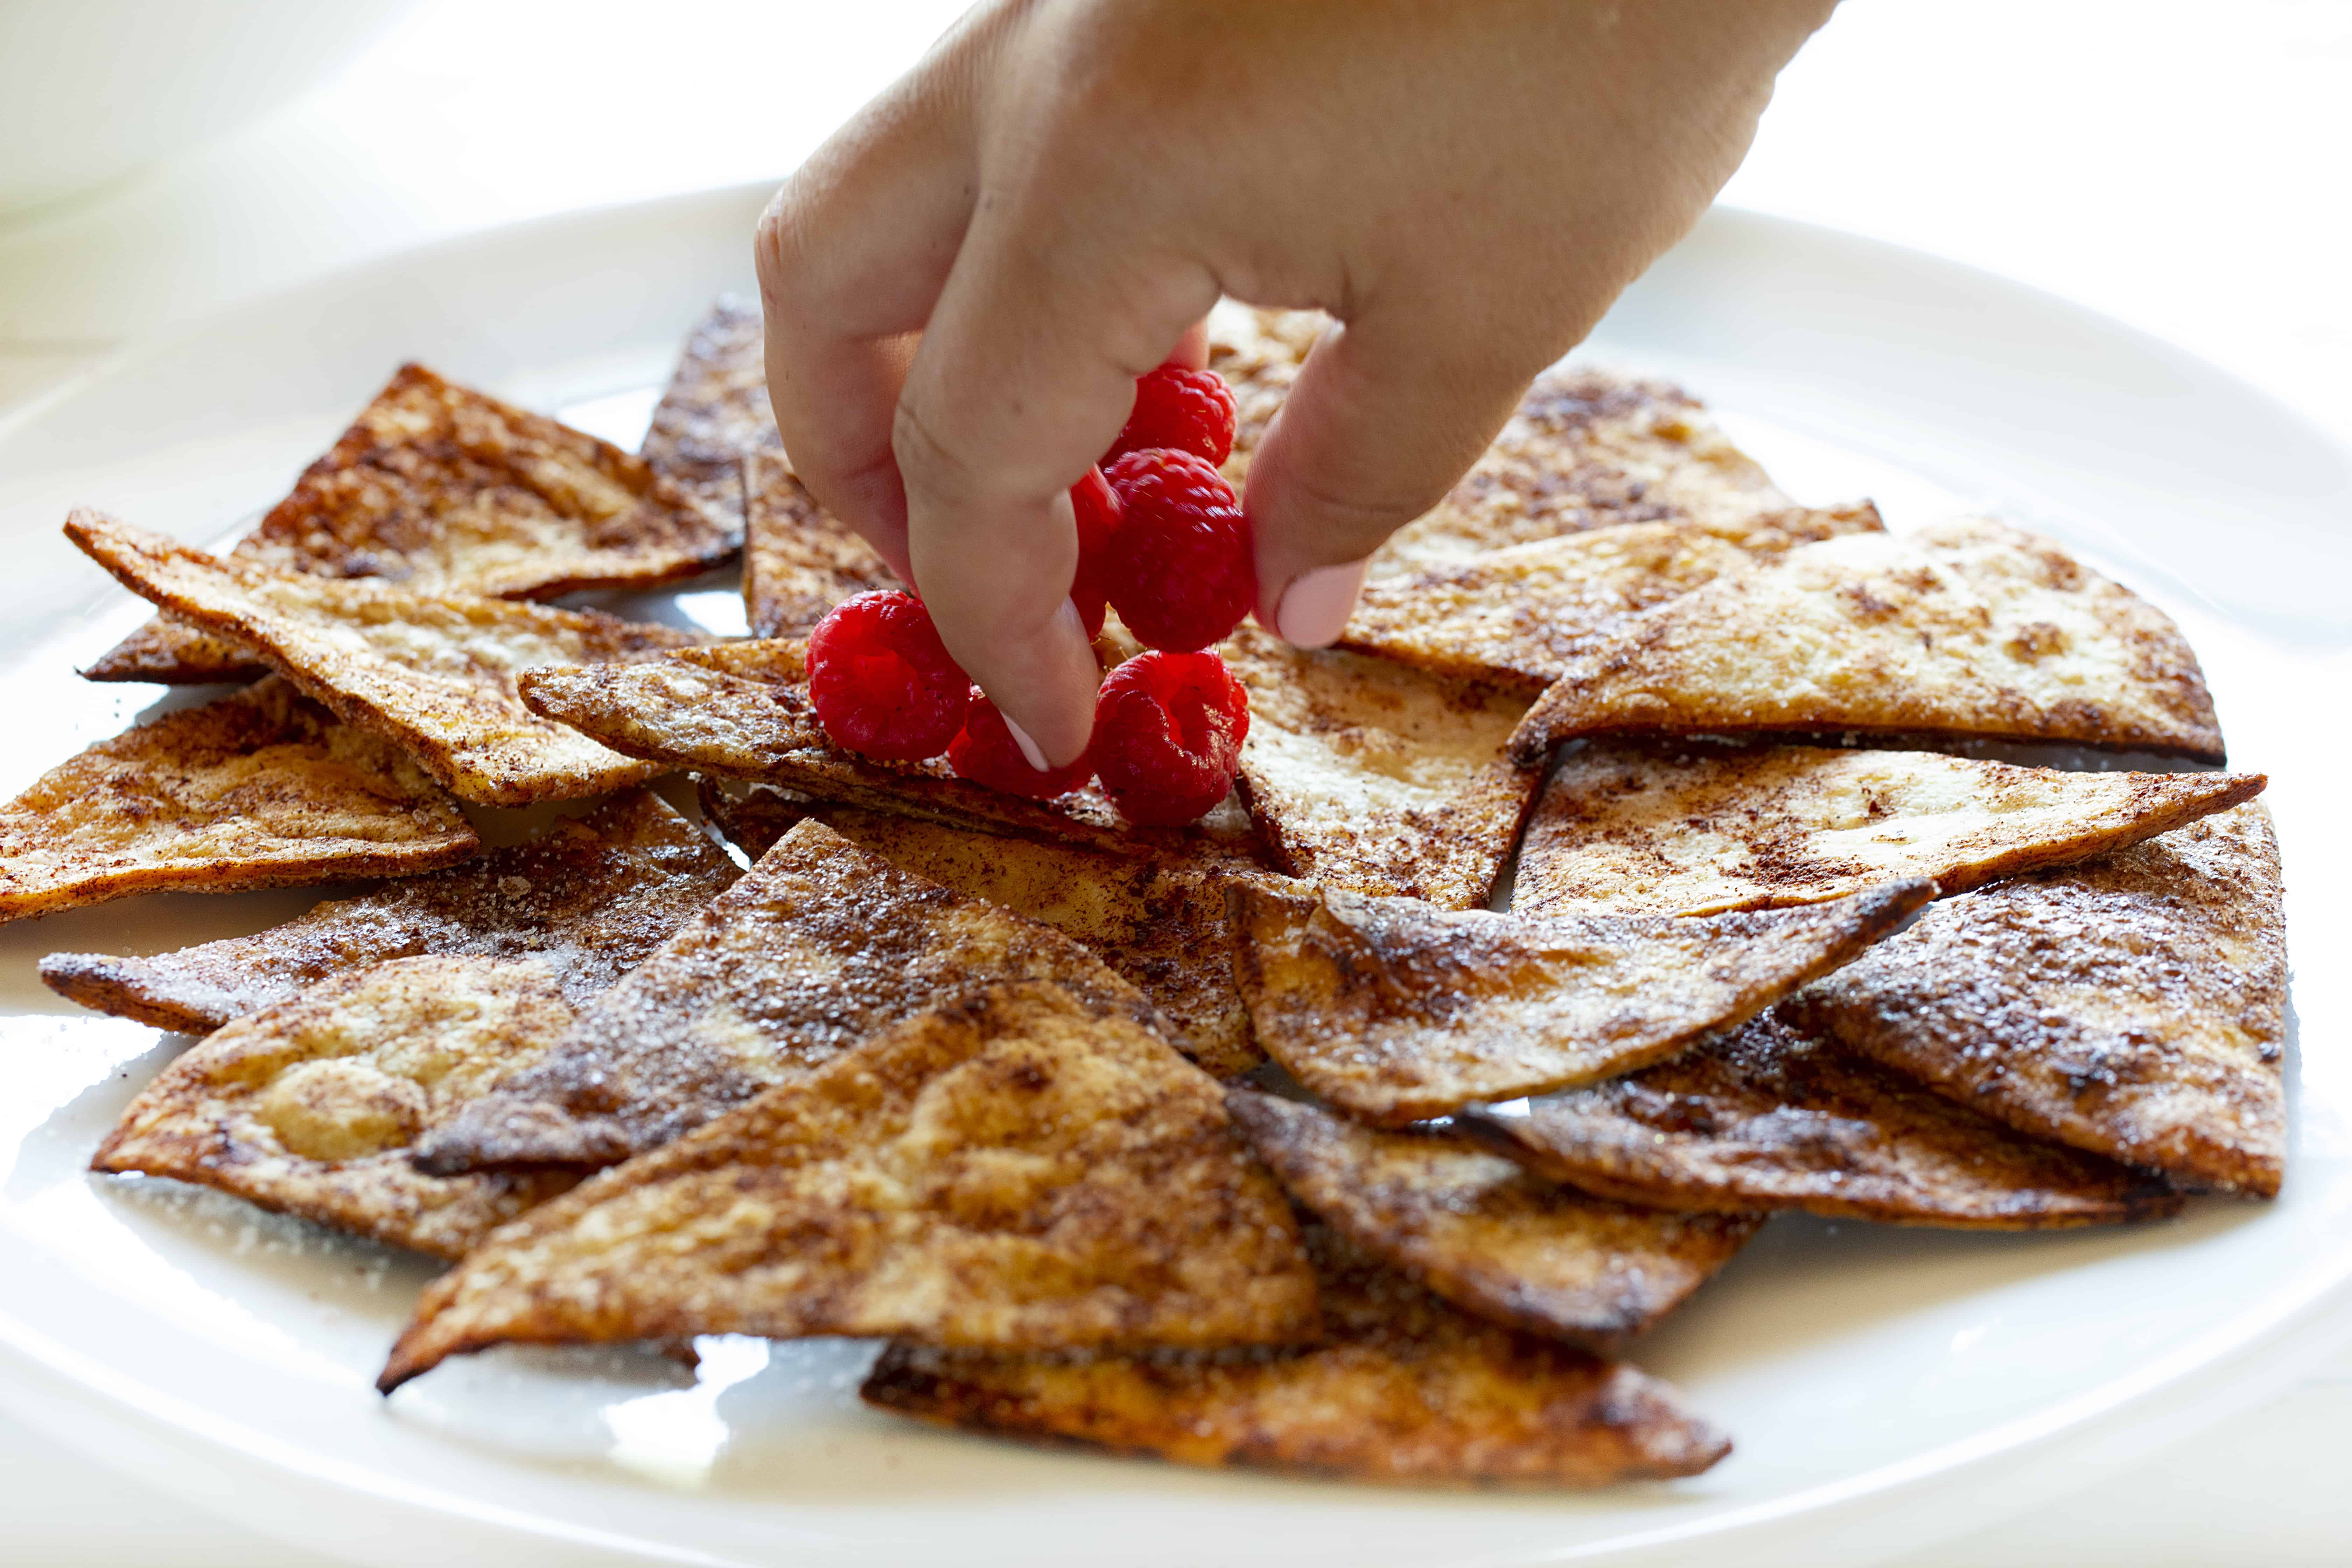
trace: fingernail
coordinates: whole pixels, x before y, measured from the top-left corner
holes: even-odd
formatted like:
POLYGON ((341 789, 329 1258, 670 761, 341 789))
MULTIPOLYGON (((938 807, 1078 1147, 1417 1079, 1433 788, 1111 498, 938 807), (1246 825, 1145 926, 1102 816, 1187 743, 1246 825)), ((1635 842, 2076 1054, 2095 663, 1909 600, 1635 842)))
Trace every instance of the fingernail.
POLYGON ((1313 570, 1296 577, 1285 590, 1276 608, 1276 632, 1287 642, 1301 648, 1322 648, 1338 639, 1353 610, 1368 571, 1367 559, 1313 570))
POLYGON ((1002 715, 1008 731, 1030 767, 1040 773, 1048 771, 1049 764, 1040 747, 1009 715, 1002 715))

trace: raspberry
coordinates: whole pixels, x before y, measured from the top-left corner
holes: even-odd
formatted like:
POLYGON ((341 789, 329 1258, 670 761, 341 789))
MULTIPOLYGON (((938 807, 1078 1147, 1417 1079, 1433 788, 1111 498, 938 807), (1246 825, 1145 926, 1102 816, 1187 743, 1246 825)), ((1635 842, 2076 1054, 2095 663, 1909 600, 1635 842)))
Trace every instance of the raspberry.
POLYGON ((1211 465, 1196 456, 1166 449, 1150 449, 1122 456, 1106 473, 1122 505, 1122 515, 1105 558, 1105 582, 1108 601, 1138 639, 1150 647, 1179 652, 1205 647, 1228 635, 1248 611, 1255 590, 1247 523, 1232 490, 1211 465))
POLYGON ((1125 661, 1106 678, 1098 696, 1091 754, 1103 787, 1123 816, 1140 826, 1177 826, 1196 820, 1223 800, 1238 771, 1240 750, 1248 730, 1247 694, 1215 652, 1173 653, 1151 651, 1125 661))
POLYGON ((1105 468, 1126 453, 1150 448, 1167 448, 1189 452, 1204 459, 1213 467, 1223 464, 1231 454, 1234 439, 1236 407, 1232 392, 1216 372, 1186 368, 1165 363, 1137 380, 1135 404, 1126 425, 1101 463, 1105 468))
POLYGON ((919 761, 939 754, 956 737, 964 721, 971 680, 947 652, 921 600, 903 591, 870 591, 854 596, 831 609, 810 632, 806 658, 810 701, 828 736, 847 750, 882 761, 919 761))
POLYGON ((1070 490, 1079 545, 1078 563, 1069 595, 1079 613, 1088 639, 1100 635, 1105 621, 1107 595, 1105 574, 1107 554, 1120 521, 1122 505, 1099 468, 1095 468, 1070 490))
POLYGON ((1014 742, 1001 712, 984 694, 973 687, 963 727, 947 749, 948 761, 958 776, 1012 795, 1040 799, 1051 798, 1081 788, 1095 773, 1090 753, 1064 767, 1041 773, 1032 768, 1014 742))

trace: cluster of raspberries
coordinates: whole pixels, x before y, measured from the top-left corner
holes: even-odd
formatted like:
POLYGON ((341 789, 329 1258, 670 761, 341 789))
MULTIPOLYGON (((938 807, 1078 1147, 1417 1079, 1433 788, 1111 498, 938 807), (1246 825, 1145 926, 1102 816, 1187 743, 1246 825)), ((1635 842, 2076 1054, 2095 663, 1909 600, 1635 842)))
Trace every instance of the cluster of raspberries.
POLYGON ((1138 381, 1134 410, 1108 454, 1070 491, 1081 550, 1070 596, 1090 637, 1100 635, 1108 605, 1149 651, 1122 662, 1101 681, 1089 751, 1071 765, 1041 773, 1028 765, 999 710, 949 655, 919 598, 899 591, 862 593, 835 607, 811 631, 807 657, 811 704, 830 738, 847 750, 882 761, 918 762, 944 753, 957 775, 1016 795, 1051 799, 1097 778, 1123 816, 1140 825, 1174 826, 1198 820, 1231 789, 1248 725, 1246 693, 1212 647, 1239 625, 1254 596, 1254 573, 1246 520, 1218 469, 1234 444, 1235 404, 1215 373, 1165 364, 1138 381))

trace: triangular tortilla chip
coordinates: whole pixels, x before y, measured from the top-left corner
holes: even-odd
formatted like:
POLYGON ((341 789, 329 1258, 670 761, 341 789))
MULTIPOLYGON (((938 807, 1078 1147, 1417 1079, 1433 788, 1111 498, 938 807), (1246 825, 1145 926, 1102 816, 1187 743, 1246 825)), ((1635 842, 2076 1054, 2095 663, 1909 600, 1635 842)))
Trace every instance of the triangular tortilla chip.
POLYGON ((749 853, 757 858, 799 821, 814 817, 859 847, 956 892, 1003 907, 1073 936, 1140 989, 1160 1012, 1172 1044, 1213 1076, 1225 1079, 1250 1071, 1265 1059, 1250 1043, 1247 1021, 1233 975, 1223 889, 1234 868, 1227 858, 1143 859, 1019 837, 981 833, 922 819, 793 799, 761 787, 736 796, 705 780, 701 787, 704 814, 749 853))
POLYGON ((329 978, 387 960, 427 953, 538 961, 551 969, 568 1004, 579 1009, 659 947, 685 920, 731 883, 737 871, 727 855, 650 791, 631 790, 578 818, 560 819, 535 839, 490 852, 462 867, 402 879, 361 897, 323 902, 292 921, 267 931, 147 957, 67 952, 44 958, 40 976, 53 990, 86 1006, 180 1033, 206 1034, 232 1020, 304 994, 329 978))
POLYGON ((1725 1264, 1761 1227, 1761 1215, 1683 1214, 1622 1205, 1550 1183, 1453 1131, 1433 1130, 1377 1131, 1318 1107, 1236 1088, 1228 1091, 1227 1109, 1294 1199, 1369 1253, 1475 1316, 1605 1352, 1654 1326, 1725 1264))
POLYGON ((857 593, 903 586, 869 543, 817 503, 781 455, 762 453, 745 459, 742 480, 747 499, 746 550, 742 586, 748 620, 755 637, 803 637, 835 605, 857 593))
POLYGON ((1693 918, 1601 915, 1551 921, 1480 911, 1444 911, 1415 900, 1369 898, 1331 889, 1303 894, 1239 882, 1229 889, 1237 977, 1258 1045, 1313 1092, 1362 1120, 1388 1127, 1452 1112, 1474 1101, 1507 1099, 1614 1077, 1679 1053, 1703 1036, 1745 1020, 1799 985, 1850 960, 1932 897, 1933 884, 1913 879, 1806 908, 1693 918))
POLYGON ((506 1071, 542 1054, 573 1018, 551 974, 542 964, 431 955, 403 959, 336 974, 295 997, 234 1022, 173 1061, 133 1101, 91 1162, 94 1171, 169 1177, 219 1188, 263 1207, 454 1260, 498 1226, 576 1183, 577 1174, 555 1172, 435 1177, 417 1173, 407 1157, 412 1142, 506 1071))
POLYGON ((1793 1025, 1777 1009, 1684 1056, 1615 1081, 1531 1100, 1469 1109, 1465 1120, 1542 1175, 1629 1203, 1705 1211, 1794 1208, 1829 1216, 1958 1228, 2035 1229, 2135 1221, 2176 1214, 2181 1198, 2161 1177, 2022 1135, 1793 1025))
POLYGON ((1106 1016, 1049 983, 979 991, 907 1019, 819 1069, 594 1180, 499 1233, 427 1291, 380 1381, 386 1391, 453 1354, 502 1342, 592 1342, 733 1332, 772 1337, 894 1334, 953 1346, 1016 1349, 1281 1343, 1313 1331, 1316 1288, 1285 1199, 1233 1132, 1215 1084, 1132 1019, 1106 1016))
MULTIPOLYGON (((421 365, 408 364, 232 552, 231 558, 295 574, 386 579, 420 592, 453 591, 537 600, 583 588, 646 587, 693 575, 726 562, 737 549, 740 533, 636 458, 597 438, 443 379, 421 365)), ((165 619, 149 623, 83 673, 92 679, 200 682, 250 677, 267 664, 247 649, 165 619)))
POLYGON ((1323 1341, 1311 1348, 1249 1352, 1014 1356, 971 1354, 898 1342, 884 1353, 860 1392, 867 1403, 940 1425, 1055 1444, 1076 1443, 1196 1466, 1247 1466, 1406 1484, 1484 1482, 1574 1488, 1700 1473, 1729 1451, 1729 1439, 1688 1410, 1674 1388, 1631 1367, 1472 1318, 1359 1252, 1324 1227, 1308 1227, 1320 1287, 1323 1341))
POLYGON ((1573 658, 1606 636, 1623 616, 1680 595, 1714 579, 1753 570, 1753 556, 1689 523, 1650 523, 1601 528, 1430 564, 1368 583, 1339 645, 1454 677, 1541 688, 1559 679, 1573 658))
POLYGON ((1932 877, 1946 896, 2038 866, 2066 864, 2136 842, 2250 798, 2265 785, 2263 774, 2092 773, 2024 767, 1920 752, 1854 751, 1791 746, 1747 751, 1704 745, 1595 742, 1568 754, 1546 785, 1522 843, 1515 880, 1513 911, 1546 917, 1591 911, 1700 914, 1819 901, 1895 877, 1932 877))
POLYGON ((2225 750, 2197 658, 2168 617, 2120 585, 2095 574, 2048 541, 1986 519, 1962 519, 1907 535, 1853 534, 1797 549, 1766 570, 1706 585, 1629 618, 1606 643, 1577 658, 1527 716, 1513 742, 1516 755, 1535 762, 1559 741, 1599 733, 1825 731, 1972 736, 2154 751, 2220 763, 2225 750))
POLYGON ((803 1077, 877 1031, 966 989, 1026 979, 1056 982, 1097 1013, 1160 1025, 1143 994, 1062 932, 912 875, 811 820, 796 826, 740 880, 683 925, 664 947, 586 1009, 572 1034, 541 1064, 508 1080, 419 1146, 420 1163, 440 1173, 506 1163, 608 1164, 660 1145, 781 1082, 803 1077))
POLYGON ((636 658, 703 640, 696 635, 587 612, 566 611, 467 595, 422 593, 375 582, 301 576, 212 556, 87 510, 76 510, 65 525, 68 538, 134 591, 197 625, 229 632, 349 722, 392 736, 453 794, 476 804, 511 805, 601 794, 652 778, 660 769, 630 760, 529 710, 516 693, 515 674, 527 666, 636 658))
POLYGON ((956 777, 942 758, 911 765, 872 763, 835 747, 817 723, 807 697, 803 643, 794 639, 759 639, 716 646, 637 665, 527 670, 520 687, 533 711, 575 728, 625 754, 730 779, 773 784, 816 798, 990 828, 1011 828, 1132 855, 1226 853, 1237 860, 1255 861, 1261 848, 1248 816, 1232 796, 1198 824, 1183 828, 1142 828, 1123 820, 1096 784, 1048 802, 1025 799, 956 777))
POLYGON ((2286 960, 2277 845, 2263 807, 2252 803, 2084 865, 2036 874, 1933 907, 1917 922, 1789 1004, 1809 1026, 2021 1131, 2168 1173, 2193 1184, 2268 1196, 2277 1194, 2284 1165, 2286 960))
POLYGON ((1534 798, 1539 775, 1509 761, 1505 743, 1525 706, 1525 695, 1433 675, 1386 660, 1341 652, 1297 650, 1254 628, 1243 628, 1220 649, 1250 697, 1250 730, 1241 755, 1241 789, 1281 868, 1294 876, 1370 893, 1416 897, 1450 908, 1473 909, 1487 902, 1534 798))
POLYGON ((767 394, 761 312, 755 302, 722 295, 689 333, 673 376, 654 411, 639 455, 656 470, 670 477, 719 513, 740 525, 746 510, 740 463, 749 454, 782 448, 767 394))
POLYGON ((89 748, 49 772, 0 810, 0 922, 150 891, 227 891, 427 870, 472 858, 480 841, 457 805, 400 750, 375 734, 348 727, 275 679, 199 708, 179 710, 89 748))

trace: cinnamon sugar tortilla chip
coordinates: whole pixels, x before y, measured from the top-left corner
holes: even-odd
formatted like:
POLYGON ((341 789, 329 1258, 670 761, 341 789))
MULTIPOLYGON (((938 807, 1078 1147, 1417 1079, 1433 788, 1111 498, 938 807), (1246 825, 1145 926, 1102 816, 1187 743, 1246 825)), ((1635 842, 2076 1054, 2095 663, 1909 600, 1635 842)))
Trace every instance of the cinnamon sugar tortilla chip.
MULTIPOLYGON (((740 540, 733 517, 717 519, 643 461, 582 432, 445 380, 419 364, 404 365, 327 453, 307 468, 293 488, 230 552, 231 558, 303 575, 383 578, 420 592, 455 591, 539 600, 583 588, 646 587, 694 575, 730 559, 740 540)), ((200 682, 252 677, 268 664, 238 643, 166 618, 148 624, 84 672, 90 679, 200 682)))
POLYGON ((2258 803, 2238 806, 2087 863, 2033 874, 1934 906, 1917 922, 1789 1004, 1809 1026, 2022 1131, 2166 1172, 2194 1185, 2268 1196, 2277 1194, 2287 1152, 2284 1072, 2286 963, 2278 849, 2266 813, 2258 803))
POLYGON ((1593 911, 1697 914, 1818 901, 1895 877, 1929 876, 1948 896, 2034 867, 2064 864, 2131 844, 2250 798, 2265 785, 2263 774, 2063 772, 1916 752, 1854 751, 1794 746, 1757 750, 1594 742, 1563 758, 1539 799, 1519 854, 1513 910, 1540 917, 1593 911))
POLYGON ((566 1001, 577 1010, 657 949, 685 920, 731 883, 737 871, 726 854, 649 790, 625 791, 583 817, 561 819, 530 841, 489 852, 463 866, 401 879, 363 896, 323 902, 298 919, 270 930, 147 957, 64 952, 44 958, 39 973, 51 989, 86 1006, 170 1030, 202 1035, 247 1015, 310 992, 324 981, 383 961, 424 954, 538 961, 552 973, 566 1001))
POLYGON ((700 641, 695 635, 587 612, 564 611, 468 595, 423 593, 376 582, 303 576, 214 557, 87 510, 76 510, 65 525, 68 538, 134 591, 194 623, 233 634, 348 722, 389 735, 461 800, 505 806, 595 795, 646 781, 658 772, 532 713, 516 694, 516 672, 530 665, 636 658, 700 641))
POLYGON ((1125 822, 1095 784, 1049 802, 1024 799, 956 777, 941 758, 917 764, 876 763, 837 748, 818 725, 807 699, 803 643, 795 639, 757 639, 719 645, 641 664, 526 671, 520 688, 531 710, 581 731, 622 753, 730 779, 769 783, 818 798, 988 828, 1015 829, 1131 855, 1225 853, 1249 862, 1260 853, 1255 829, 1237 801, 1230 798, 1197 825, 1179 829, 1140 827, 1125 822))
POLYGON ((345 725, 274 678, 202 707, 176 711, 96 745, 48 772, 0 810, 0 922, 148 891, 227 891, 434 869, 475 856, 480 840, 455 803, 400 750, 374 734, 345 725))
POLYGON ((1250 698, 1250 726, 1240 761, 1243 795, 1283 870, 1328 886, 1419 898, 1450 908, 1474 908, 1487 902, 1537 791, 1538 774, 1509 761, 1505 743, 1525 707, 1525 697, 1347 652, 1294 650, 1265 633, 1244 627, 1220 649, 1250 698))
POLYGON ((1724 1265, 1761 1227, 1761 1215, 1693 1215, 1621 1205, 1550 1183, 1455 1132, 1436 1130, 1374 1131, 1318 1107, 1238 1088, 1228 1091, 1228 1110, 1294 1199, 1366 1251, 1475 1317, 1605 1352, 1654 1326, 1724 1265))
POLYGON ((1080 1444, 1196 1466, 1246 1466, 1412 1485, 1491 1483, 1580 1488, 1700 1473, 1729 1451, 1729 1439, 1689 1411, 1675 1390, 1633 1368, 1469 1317, 1318 1227, 1309 1227, 1322 1301, 1323 1337, 1310 1348, 1239 1352, 990 1356, 896 1342, 878 1361, 860 1393, 867 1403, 942 1426, 1055 1444, 1080 1444))
POLYGON ((593 1342, 737 1331, 768 1337, 894 1334, 951 1346, 1010 1349, 1262 1344, 1299 1338, 1315 1325, 1315 1284, 1285 1200, 1233 1132, 1215 1084, 1131 1018, 1105 1015, 1050 983, 978 991, 908 1018, 814 1071, 593 1180, 502 1230, 427 1291, 380 1381, 387 1391, 453 1354, 502 1342, 593 1342))
POLYGON ((1234 868, 1225 857, 1139 858, 1031 839, 982 833, 919 818, 791 799, 761 787, 736 796, 705 780, 701 796, 705 815, 750 854, 761 855, 798 821, 813 817, 863 848, 967 897, 983 900, 1053 927, 1081 942, 1141 990, 1166 1020, 1170 1038, 1187 1057, 1219 1079, 1233 1078, 1261 1065, 1232 974, 1223 889, 1234 868))
POLYGON ((1537 1100, 1470 1109, 1465 1120, 1542 1175, 1629 1203, 1705 1211, 1796 1208, 1823 1215, 1955 1228, 2037 1229, 2135 1221, 2176 1214, 2182 1200, 2163 1179, 2085 1152, 2032 1140, 1799 1027, 1776 1010, 1684 1056, 1614 1081, 1537 1100))
POLYGON ((1986 519, 1961 519, 1907 535, 1855 534, 1795 549, 1766 570, 1702 586, 1629 618, 1604 644, 1579 655, 1529 712, 1513 741, 1515 755, 1534 762, 1558 742, 1594 734, 1820 731, 1958 735, 2149 750, 2220 763, 2224 743, 2195 654, 2163 612, 2083 566, 2049 541, 1986 519))
POLYGON ((94 1171, 169 1177, 215 1187, 264 1206, 383 1242, 455 1260, 502 1223, 575 1184, 577 1175, 555 1172, 434 1177, 415 1172, 406 1156, 414 1139, 504 1072, 543 1053, 573 1015, 544 965, 470 957, 407 957, 336 974, 306 991, 229 1025, 173 1061, 134 1100, 92 1160, 94 1171))
POLYGON ((755 302, 723 295, 689 332, 672 378, 655 409, 639 454, 647 463, 697 496, 705 505, 740 527, 746 510, 740 461, 752 453, 782 449, 767 394, 761 312, 755 302))
POLYGON ((779 453, 755 453, 745 460, 742 479, 748 503, 743 588, 748 622, 756 637, 804 636, 832 607, 857 593, 903 586, 869 543, 818 504, 779 453))
POLYGON ((1062 932, 921 879, 810 820, 795 826, 744 877, 684 924, 663 948, 595 1001, 558 1049, 434 1132, 417 1152, 423 1168, 444 1173, 499 1164, 608 1164, 658 1146, 780 1083, 798 1079, 896 1021, 971 987, 1030 979, 1056 982, 1097 1013, 1160 1024, 1142 993, 1062 932))
POLYGON ((1743 1021, 1805 982, 1848 961, 1930 898, 1933 885, 1915 879, 1801 909, 1693 918, 1601 915, 1551 921, 1480 911, 1445 911, 1414 900, 1370 898, 1328 888, 1307 894, 1240 883, 1229 889, 1237 976, 1257 1044, 1310 1090, 1362 1121, 1387 1127, 1452 1112, 1474 1101, 1507 1099, 1610 1078, 1680 1053, 1704 1036, 1743 1021))

